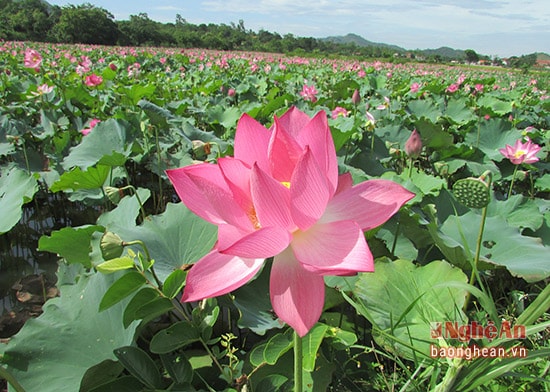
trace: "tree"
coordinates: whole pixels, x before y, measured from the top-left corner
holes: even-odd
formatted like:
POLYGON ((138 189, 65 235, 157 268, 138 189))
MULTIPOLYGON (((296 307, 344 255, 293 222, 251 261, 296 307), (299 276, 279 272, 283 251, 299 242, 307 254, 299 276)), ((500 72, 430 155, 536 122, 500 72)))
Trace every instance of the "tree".
POLYGON ((470 63, 476 63, 479 61, 479 57, 477 53, 473 50, 472 49, 468 49, 464 51, 466 57, 466 61, 470 63))
POLYGON ((162 40, 161 34, 159 33, 161 24, 150 19, 147 13, 140 13, 137 15, 130 15, 130 20, 121 22, 119 23, 119 27, 126 41, 122 43, 126 44, 138 46, 146 44, 149 45, 159 45, 162 40))
POLYGON ((98 44, 113 45, 117 43, 119 32, 118 28, 114 20, 114 16, 104 9, 87 3, 79 6, 71 5, 62 8, 61 14, 58 23, 54 26, 53 33, 57 41, 69 43, 98 44))
POLYGON ((24 0, 20 1, 1 1, 0 6, 2 14, 0 20, 2 34, 2 38, 18 40, 26 40, 43 41, 48 39, 49 33, 53 25, 57 22, 59 12, 59 7, 50 6, 39 0, 24 0))

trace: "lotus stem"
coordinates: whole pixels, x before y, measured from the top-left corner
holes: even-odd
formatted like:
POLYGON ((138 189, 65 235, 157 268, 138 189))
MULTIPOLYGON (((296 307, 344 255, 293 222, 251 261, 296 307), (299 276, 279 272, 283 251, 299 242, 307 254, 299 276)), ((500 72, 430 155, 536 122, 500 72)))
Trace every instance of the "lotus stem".
POLYGON ((0 367, 0 378, 4 379, 13 387, 16 392, 25 392, 25 390, 22 386, 8 370, 1 366, 0 367))
POLYGON ((294 333, 294 392, 303 392, 303 354, 302 337, 299 336, 295 330, 294 333))
POLYGON ((139 205, 142 216, 142 220, 145 221, 146 217, 146 215, 143 204, 140 198, 136 188, 132 185, 129 185, 120 189, 131 189, 134 195, 135 195, 139 205))
MULTIPOLYGON (((487 215, 487 206, 482 208, 482 213, 479 231, 476 245, 476 249, 474 259, 472 265, 472 272, 470 276, 469 283, 472 286, 476 277, 479 278, 478 269, 478 265, 480 257, 481 250, 483 238, 484 229, 486 221, 487 215)), ((490 191, 492 180, 492 173, 489 171, 487 171, 482 174, 480 178, 483 180, 487 179, 487 185, 490 191)), ((468 291, 466 295, 465 304, 464 302, 463 310, 466 311, 471 295, 472 294, 468 291)))
POLYGON ((518 170, 519 165, 515 165, 515 167, 509 189, 507 198, 508 200, 511 196, 513 187, 515 180, 516 175, 518 170))

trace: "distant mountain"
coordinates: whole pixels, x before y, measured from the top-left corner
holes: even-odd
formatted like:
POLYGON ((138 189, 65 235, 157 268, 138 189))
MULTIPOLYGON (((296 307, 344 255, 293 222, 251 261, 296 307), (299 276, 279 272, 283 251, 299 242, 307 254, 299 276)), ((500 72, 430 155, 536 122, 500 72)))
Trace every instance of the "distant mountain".
POLYGON ((344 36, 329 36, 320 40, 341 44, 348 44, 352 43, 358 46, 366 47, 371 46, 385 48, 397 51, 398 52, 407 52, 404 48, 394 45, 369 41, 358 35, 350 33, 344 36))
POLYGON ((340 44, 347 44, 352 43, 358 46, 363 47, 374 46, 393 50, 399 53, 410 52, 414 52, 415 54, 427 57, 430 56, 439 56, 448 59, 461 59, 465 58, 465 54, 463 50, 454 49, 447 47, 443 47, 436 49, 424 49, 408 50, 398 46, 384 43, 379 43, 370 41, 358 35, 350 33, 344 36, 332 36, 321 39, 323 40, 340 44))
POLYGON ((546 53, 542 53, 538 52, 536 53, 537 57, 537 61, 550 61, 550 55, 546 53))
POLYGON ((430 49, 418 50, 425 56, 440 56, 444 58, 457 59, 461 59, 465 58, 465 53, 463 50, 459 50, 448 47, 441 47, 437 49, 430 49))

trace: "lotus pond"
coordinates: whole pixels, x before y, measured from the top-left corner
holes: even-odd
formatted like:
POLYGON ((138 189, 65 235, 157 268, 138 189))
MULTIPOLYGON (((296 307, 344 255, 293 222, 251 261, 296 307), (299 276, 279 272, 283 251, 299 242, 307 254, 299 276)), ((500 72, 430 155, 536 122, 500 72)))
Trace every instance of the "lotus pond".
POLYGON ((2 298, 0 373, 9 391, 388 391, 550 391, 550 257, 549 72, 522 73, 494 68, 291 57, 274 54, 150 48, 97 47, 2 42, 0 48, 0 294, 2 298))

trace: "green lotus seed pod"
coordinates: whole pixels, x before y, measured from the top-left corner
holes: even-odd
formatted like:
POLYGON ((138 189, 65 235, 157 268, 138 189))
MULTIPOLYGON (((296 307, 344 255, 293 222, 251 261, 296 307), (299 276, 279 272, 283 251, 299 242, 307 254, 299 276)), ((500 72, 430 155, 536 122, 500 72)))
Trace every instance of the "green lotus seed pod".
POLYGON ((480 178, 469 177, 464 179, 458 180, 453 187, 453 192, 458 201, 467 207, 472 208, 484 208, 490 203, 490 190, 488 184, 480 178))
POLYGON ((110 260, 121 256, 124 248, 124 242, 117 234, 107 231, 103 235, 100 241, 100 247, 102 255, 104 260, 110 260))

